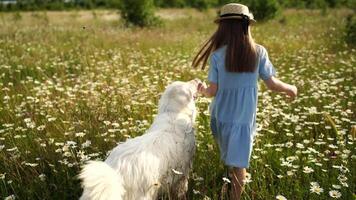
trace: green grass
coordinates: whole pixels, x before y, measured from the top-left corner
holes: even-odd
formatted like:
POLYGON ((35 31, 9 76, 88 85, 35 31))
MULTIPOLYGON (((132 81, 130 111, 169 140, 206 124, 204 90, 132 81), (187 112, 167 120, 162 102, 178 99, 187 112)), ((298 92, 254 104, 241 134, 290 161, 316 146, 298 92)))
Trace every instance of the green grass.
MULTIPOLYGON (((89 159, 104 159, 108 151, 126 138, 140 135, 148 128, 156 112, 159 96, 169 82, 176 80, 189 80, 197 77, 206 80, 207 71, 194 70, 190 66, 190 62, 200 46, 216 28, 213 22, 215 11, 211 10, 202 13, 189 9, 171 9, 158 11, 166 25, 149 29, 125 28, 115 11, 96 10, 95 14, 91 11, 0 13, 0 199, 13 195, 18 199, 77 199, 82 192, 76 176, 83 162, 89 159)), ((251 181, 247 184, 243 199, 276 199, 276 195, 282 195, 288 199, 330 199, 329 191, 336 190, 342 193, 340 199, 355 199, 355 171, 356 81, 356 50, 349 47, 343 42, 344 26, 349 10, 337 9, 322 13, 317 10, 287 10, 277 19, 254 26, 252 31, 256 42, 265 46, 281 80, 297 85, 299 92, 297 100, 290 102, 282 95, 268 92, 261 83, 258 108, 258 135, 256 139, 250 169, 251 181), (311 182, 317 182, 324 191, 320 195, 310 192, 311 182), (313 173, 304 173, 303 169, 308 166, 313 169, 313 173)), ((191 199, 221 199, 225 168, 219 160, 219 153, 209 130, 208 99, 202 98, 198 102, 199 114, 197 121, 197 149, 188 194, 191 199)))

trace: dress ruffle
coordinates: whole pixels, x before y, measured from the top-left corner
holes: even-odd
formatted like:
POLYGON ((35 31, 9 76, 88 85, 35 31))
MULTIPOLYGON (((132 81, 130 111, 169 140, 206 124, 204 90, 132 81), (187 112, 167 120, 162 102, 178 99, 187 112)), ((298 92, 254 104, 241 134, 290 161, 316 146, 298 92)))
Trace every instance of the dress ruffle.
POLYGON ((225 122, 221 122, 215 119, 216 118, 211 118, 211 128, 213 135, 217 142, 220 150, 220 154, 221 158, 227 166, 243 168, 249 168, 249 161, 252 153, 253 141, 255 133, 255 124, 240 124, 225 122))

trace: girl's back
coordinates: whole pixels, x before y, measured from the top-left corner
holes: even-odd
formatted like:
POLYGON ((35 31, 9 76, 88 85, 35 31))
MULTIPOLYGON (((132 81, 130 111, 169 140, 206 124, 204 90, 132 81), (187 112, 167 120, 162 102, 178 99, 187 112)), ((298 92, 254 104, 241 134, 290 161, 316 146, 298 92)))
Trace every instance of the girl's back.
POLYGON ((242 72, 238 73, 234 72, 229 72, 226 70, 225 63, 226 46, 221 47, 212 53, 210 60, 210 66, 208 78, 210 82, 218 84, 218 89, 211 107, 211 114, 214 119, 220 122, 227 122, 239 124, 244 124, 249 125, 253 130, 255 125, 255 121, 258 92, 258 78, 267 79, 276 74, 275 71, 271 63, 268 58, 267 53, 264 47, 260 45, 256 45, 257 56, 256 69, 252 72, 242 72))
POLYGON ((257 82, 259 77, 264 80, 269 78, 270 76, 275 75, 275 71, 270 61, 269 61, 266 49, 263 46, 256 44, 257 58, 257 66, 255 71, 251 73, 252 72, 245 72, 240 73, 230 72, 227 71, 225 65, 225 60, 226 46, 222 46, 222 47, 213 52, 210 58, 210 69, 208 77, 209 81, 217 83, 219 79, 219 90, 236 88, 253 87, 257 87, 257 82))

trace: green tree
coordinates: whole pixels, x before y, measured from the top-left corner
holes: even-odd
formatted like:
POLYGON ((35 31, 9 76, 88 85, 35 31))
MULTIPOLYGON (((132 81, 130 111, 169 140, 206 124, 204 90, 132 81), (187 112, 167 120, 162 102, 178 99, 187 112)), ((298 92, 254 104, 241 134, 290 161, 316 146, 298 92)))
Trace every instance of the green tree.
POLYGON ((215 5, 217 3, 213 0, 190 0, 189 2, 190 6, 198 9, 199 10, 204 10, 210 7, 215 5))
POLYGON ((355 15, 351 15, 347 18, 346 29, 345 38, 347 43, 350 45, 356 46, 356 17, 355 15))
POLYGON ((121 14, 122 18, 126 21, 127 24, 130 24, 142 27, 146 26, 150 26, 159 24, 160 22, 159 18, 154 15, 154 1, 152 0, 123 0, 122 3, 121 10, 121 14))
POLYGON ((154 0, 156 6, 163 7, 186 7, 187 5, 187 0, 154 0))
POLYGON ((277 14, 278 15, 281 10, 281 7, 278 1, 276 0, 251 0, 251 1, 247 3, 247 4, 254 15, 255 19, 258 20, 266 20, 274 18, 277 14))

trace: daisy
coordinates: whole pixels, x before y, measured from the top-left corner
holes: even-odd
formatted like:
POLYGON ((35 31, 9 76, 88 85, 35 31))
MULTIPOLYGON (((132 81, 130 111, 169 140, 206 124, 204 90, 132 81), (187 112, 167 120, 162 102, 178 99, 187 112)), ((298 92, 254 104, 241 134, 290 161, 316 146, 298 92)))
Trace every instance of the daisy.
POLYGON ((289 176, 293 176, 294 174, 294 172, 292 171, 287 171, 287 175, 289 176))
POLYGON ((276 198, 278 200, 287 200, 287 198, 281 195, 277 195, 276 198))
POLYGON ((334 185, 333 183, 332 187, 336 189, 341 189, 341 186, 339 185, 334 185))
POLYGON ((319 184, 312 184, 311 182, 310 191, 311 193, 315 193, 319 195, 321 193, 324 191, 323 188, 320 187, 319 184))
POLYGON ((334 198, 340 198, 341 197, 341 193, 339 191, 335 190, 331 190, 330 192, 329 190, 329 195, 334 198))
POLYGON ((45 174, 41 174, 38 176, 41 181, 45 181, 46 179, 46 175, 45 174))
POLYGON ((228 178, 224 177, 223 176, 222 180, 227 183, 231 183, 231 182, 228 178))
POLYGON ((246 177, 245 178, 244 183, 248 183, 252 182, 252 177, 250 173, 246 173, 246 177))
POLYGON ((314 172, 315 171, 311 168, 307 166, 303 168, 303 172, 307 174, 314 172))
POLYGON ((15 195, 11 195, 7 197, 6 196, 4 200, 15 200, 16 199, 15 195))

